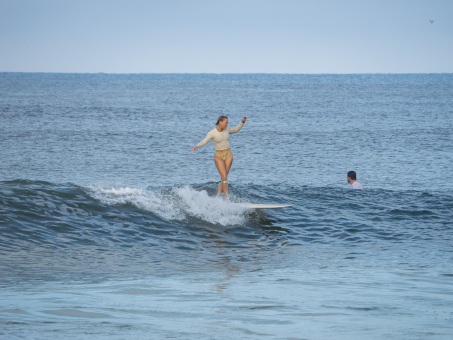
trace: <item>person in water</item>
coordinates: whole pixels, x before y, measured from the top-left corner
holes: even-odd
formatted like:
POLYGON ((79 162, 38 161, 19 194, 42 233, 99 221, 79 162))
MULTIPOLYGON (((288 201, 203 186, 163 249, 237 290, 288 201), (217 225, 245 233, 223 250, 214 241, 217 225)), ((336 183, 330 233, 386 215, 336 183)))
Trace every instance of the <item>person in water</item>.
POLYGON ((349 171, 347 174, 347 179, 348 183, 352 186, 352 189, 363 189, 363 187, 357 180, 356 172, 354 171, 349 171))
POLYGON ((218 189, 217 196, 220 196, 223 192, 226 200, 228 200, 228 174, 231 168, 233 161, 233 154, 230 148, 229 139, 229 135, 240 131, 247 119, 247 115, 243 117, 241 122, 234 128, 228 128, 228 117, 221 115, 218 119, 215 128, 209 132, 208 132, 206 136, 202 141, 192 148, 192 151, 195 151, 203 146, 212 139, 214 143, 215 149, 214 160, 221 179, 218 185, 218 189))

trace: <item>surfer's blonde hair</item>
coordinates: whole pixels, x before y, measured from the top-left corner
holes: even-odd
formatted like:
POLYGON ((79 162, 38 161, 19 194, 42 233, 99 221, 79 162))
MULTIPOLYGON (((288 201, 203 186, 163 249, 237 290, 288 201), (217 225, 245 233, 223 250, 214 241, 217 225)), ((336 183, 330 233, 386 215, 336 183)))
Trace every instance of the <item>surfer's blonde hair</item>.
POLYGON ((228 117, 224 115, 220 115, 215 125, 217 126, 220 122, 226 119, 228 119, 228 117))

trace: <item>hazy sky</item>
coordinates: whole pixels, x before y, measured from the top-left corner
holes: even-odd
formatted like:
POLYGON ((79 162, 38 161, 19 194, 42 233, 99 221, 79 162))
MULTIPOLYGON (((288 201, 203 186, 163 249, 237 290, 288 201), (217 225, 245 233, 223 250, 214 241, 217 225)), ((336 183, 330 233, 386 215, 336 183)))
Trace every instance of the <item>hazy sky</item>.
POLYGON ((0 72, 59 72, 152 73, 422 73, 453 72, 453 0, 50 0, 0 0, 0 72))

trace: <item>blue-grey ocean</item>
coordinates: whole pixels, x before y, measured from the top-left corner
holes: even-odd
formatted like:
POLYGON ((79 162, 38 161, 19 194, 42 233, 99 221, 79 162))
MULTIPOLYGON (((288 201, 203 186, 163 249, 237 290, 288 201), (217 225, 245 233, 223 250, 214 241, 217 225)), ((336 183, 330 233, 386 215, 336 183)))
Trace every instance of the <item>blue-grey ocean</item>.
POLYGON ((288 75, 270 74, 84 74, 0 73, 0 339, 453 339, 453 74, 288 75), (249 118, 240 132, 229 137, 235 160, 229 176, 230 204, 215 197, 219 176, 215 167, 213 142, 192 153, 191 148, 203 139, 221 114, 228 116, 231 128, 245 115, 249 118), (290 204, 286 209, 254 210, 239 208, 234 202, 290 204), (355 170, 364 190, 352 190, 346 180, 348 170, 355 170))

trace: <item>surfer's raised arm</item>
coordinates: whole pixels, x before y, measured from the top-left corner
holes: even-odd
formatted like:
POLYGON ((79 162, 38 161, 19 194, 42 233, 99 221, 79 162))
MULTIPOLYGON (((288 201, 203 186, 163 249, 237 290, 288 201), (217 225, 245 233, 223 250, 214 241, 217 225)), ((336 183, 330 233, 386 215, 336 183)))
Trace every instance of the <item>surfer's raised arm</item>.
POLYGON ((242 119, 242 120, 236 127, 232 128, 229 129, 229 133, 232 134, 236 133, 240 131, 244 125, 247 119, 247 116, 244 116, 242 119))

